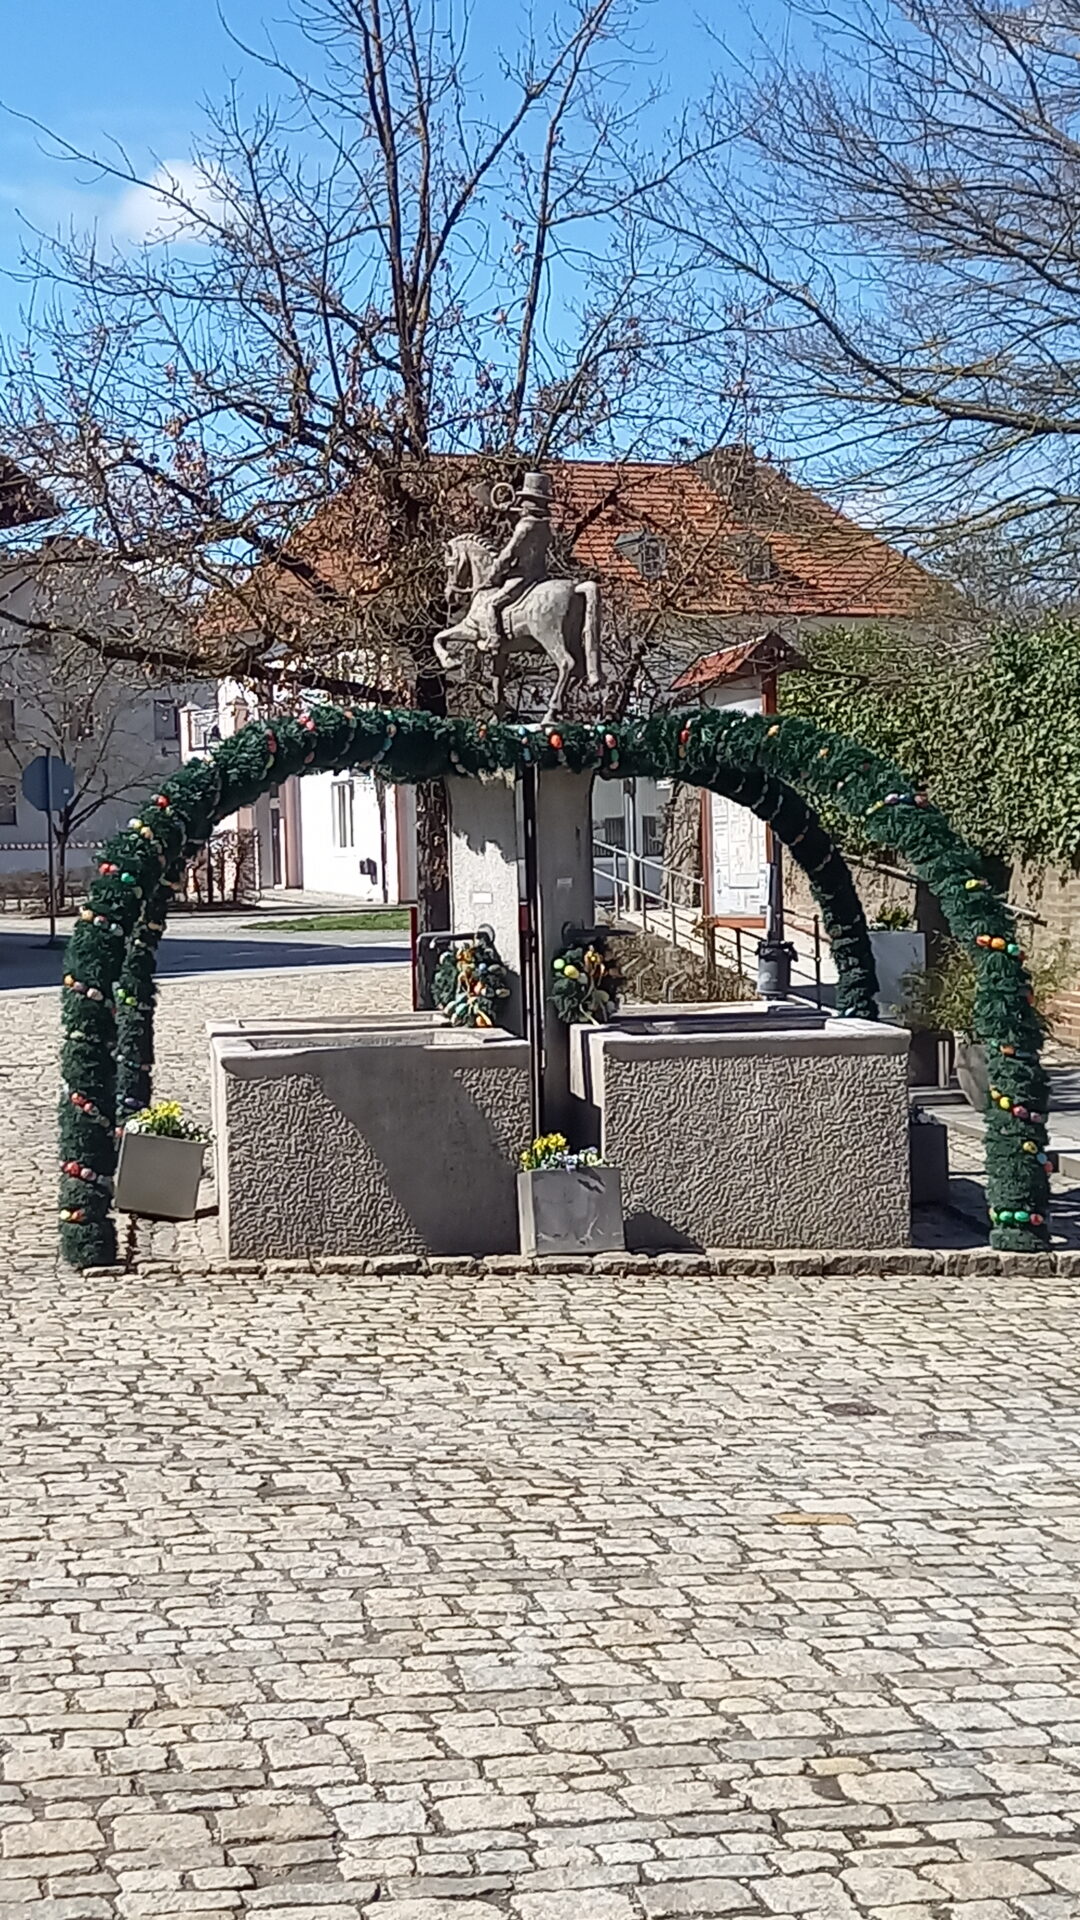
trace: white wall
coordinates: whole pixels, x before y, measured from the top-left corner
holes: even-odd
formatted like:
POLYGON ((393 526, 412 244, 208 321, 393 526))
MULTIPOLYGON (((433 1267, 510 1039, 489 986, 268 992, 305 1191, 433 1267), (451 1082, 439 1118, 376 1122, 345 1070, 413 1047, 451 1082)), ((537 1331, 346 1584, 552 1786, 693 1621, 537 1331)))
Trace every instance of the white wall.
MULTIPOLYGON (((738 803, 712 792, 708 797, 709 858, 707 866, 709 909, 713 914, 746 917, 764 914, 768 889, 766 828, 756 815, 738 803)), ((752 714, 761 712, 761 694, 743 689, 716 688, 706 695, 705 705, 752 714)))
POLYGON ((371 774, 355 773, 349 775, 311 774, 299 782, 303 886, 305 891, 334 894, 366 901, 396 903, 399 897, 396 788, 386 790, 386 866, 383 872, 379 808, 375 780, 371 774), (352 846, 336 845, 334 788, 352 783, 352 846))

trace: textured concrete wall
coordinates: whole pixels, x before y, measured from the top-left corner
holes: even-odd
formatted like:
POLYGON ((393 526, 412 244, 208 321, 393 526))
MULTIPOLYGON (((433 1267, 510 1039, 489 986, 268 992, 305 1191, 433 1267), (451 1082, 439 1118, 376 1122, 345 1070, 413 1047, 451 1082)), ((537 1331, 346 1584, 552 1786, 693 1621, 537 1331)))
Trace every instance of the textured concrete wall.
POLYGON ((516 1034, 523 1030, 520 966, 520 897, 516 789, 512 783, 453 777, 446 782, 450 809, 449 867, 452 926, 458 930, 472 930, 483 924, 492 926, 496 947, 510 974, 511 996, 500 1010, 500 1024, 516 1034))
POLYGON ((539 932, 541 971, 545 1000, 543 1100, 545 1130, 568 1132, 573 1124, 574 1104, 571 1098, 568 1031, 546 998, 552 978, 552 961, 564 944, 565 925, 591 926, 595 919, 592 837, 592 774, 578 774, 562 768, 543 770, 537 775, 537 874, 540 897, 539 932))
POLYGON ((594 1099, 600 1110, 602 1155, 622 1172, 629 1248, 734 1247, 850 1248, 904 1245, 911 1238, 905 1033, 835 1021, 821 1033, 652 1040, 630 1039, 614 1029, 589 1035, 594 1099))
POLYGON ((411 1034, 358 1036, 335 1045, 258 1051, 224 1038, 213 1045, 222 1235, 231 1257, 298 1257, 311 1252, 365 1254, 405 1251, 471 1254, 517 1251, 518 1239, 515 1182, 517 1155, 530 1130, 528 1055, 526 1043, 497 1035, 424 1034, 415 1028, 411 1034))

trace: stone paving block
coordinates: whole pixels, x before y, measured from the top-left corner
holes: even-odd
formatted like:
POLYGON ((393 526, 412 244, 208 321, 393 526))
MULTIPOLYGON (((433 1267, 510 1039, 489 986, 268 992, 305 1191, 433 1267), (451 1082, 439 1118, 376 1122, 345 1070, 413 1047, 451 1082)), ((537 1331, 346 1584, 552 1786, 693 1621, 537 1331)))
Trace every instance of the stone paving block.
POLYGON ((695 1920, 704 1920, 708 1916, 745 1912, 750 1896, 746 1888, 731 1880, 710 1878, 644 1888, 638 1896, 644 1913, 651 1920, 653 1916, 693 1916, 695 1920))
POLYGON ((501 1920, 505 1910, 482 1900, 447 1900, 422 1897, 415 1899, 392 1899, 388 1901, 379 1901, 377 1911, 375 1905, 363 1907, 364 1920, 501 1920))
POLYGON ((192 1814, 158 1814, 133 1813, 117 1816, 112 1825, 112 1851, 126 1854, 171 1852, 209 1846, 211 1842, 210 1830, 205 1817, 192 1814))
MULTIPOLYGON (((511 1902, 510 1912, 521 1920, 639 1920, 634 1905, 628 1896, 610 1891, 584 1889, 569 1891, 523 1895, 511 1902)), ((418 1920, 426 1920, 426 1916, 420 1916, 418 1920)))
POLYGON ((450 1833, 474 1832, 480 1829, 497 1830, 533 1825, 534 1817, 529 1801, 520 1796, 492 1794, 472 1794, 442 1801, 439 1806, 439 1820, 450 1833))
POLYGON ((219 1836, 224 1843, 265 1841, 282 1842, 322 1837, 332 1833, 333 1827, 326 1813, 317 1805, 302 1803, 288 1803, 279 1805, 264 1805, 248 1804, 233 1808, 223 1808, 212 1815, 219 1836))
POLYGON ((6 1859, 24 1856, 57 1856, 88 1852, 93 1853, 103 1845, 103 1836, 95 1820, 82 1818, 33 1819, 5 1826, 0 1841, 0 1850, 6 1859))
POLYGON ((1048 1880, 1022 1864, 1007 1860, 990 1859, 961 1861, 947 1864, 931 1863, 925 1869, 925 1875, 955 1901, 1015 1896, 1053 1890, 1048 1880))

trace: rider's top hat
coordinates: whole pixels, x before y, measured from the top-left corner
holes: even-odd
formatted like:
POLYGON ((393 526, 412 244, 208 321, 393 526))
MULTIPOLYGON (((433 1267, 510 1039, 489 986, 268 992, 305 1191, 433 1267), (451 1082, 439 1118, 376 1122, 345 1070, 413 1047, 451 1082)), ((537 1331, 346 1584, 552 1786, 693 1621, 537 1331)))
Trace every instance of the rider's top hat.
POLYGON ((553 495, 552 481, 548 475, 538 472, 527 472, 523 478, 518 499, 522 504, 530 503, 550 508, 553 495))

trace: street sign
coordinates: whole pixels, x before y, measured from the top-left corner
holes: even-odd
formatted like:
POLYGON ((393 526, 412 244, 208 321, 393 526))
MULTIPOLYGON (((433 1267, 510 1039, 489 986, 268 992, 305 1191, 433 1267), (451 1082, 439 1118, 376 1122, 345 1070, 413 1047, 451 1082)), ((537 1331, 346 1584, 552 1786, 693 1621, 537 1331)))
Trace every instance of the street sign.
POLYGON ((27 766, 22 777, 22 792, 29 804, 39 811, 50 814, 62 810, 74 797, 76 785, 75 771, 59 757, 42 754, 27 766))

